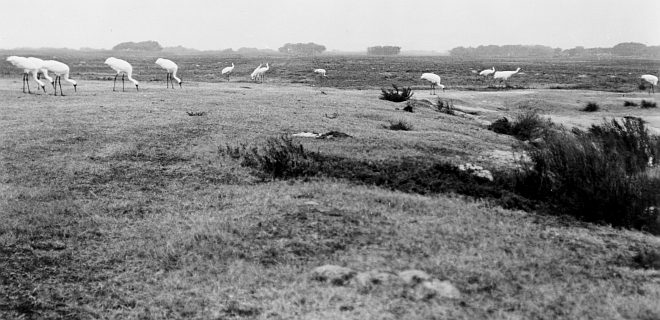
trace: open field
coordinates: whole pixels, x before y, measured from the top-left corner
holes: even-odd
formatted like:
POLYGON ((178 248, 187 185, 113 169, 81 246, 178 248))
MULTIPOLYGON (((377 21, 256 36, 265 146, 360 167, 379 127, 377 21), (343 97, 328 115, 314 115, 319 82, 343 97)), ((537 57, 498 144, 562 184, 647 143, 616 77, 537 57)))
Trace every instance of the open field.
MULTIPOLYGON (((353 177, 265 180, 221 151, 228 145, 259 144, 270 137, 307 131, 340 131, 352 137, 340 139, 293 138, 309 150, 344 159, 380 165, 474 162, 489 169, 511 169, 515 139, 487 130, 482 123, 533 109, 560 123, 585 128, 607 117, 640 116, 655 130, 660 130, 657 110, 623 106, 624 101, 658 100, 638 90, 638 75, 657 69, 657 61, 604 62, 547 64, 528 61, 525 73, 510 83, 526 90, 482 90, 479 82, 470 83, 469 68, 491 67, 491 62, 459 62, 433 58, 327 57, 295 61, 282 58, 219 59, 211 65, 194 57, 181 63, 184 89, 164 89, 164 75, 149 57, 136 58, 141 91, 111 92, 113 73, 96 57, 88 57, 85 69, 64 57, 80 81, 77 93, 63 83, 65 97, 22 93, 19 73, 0 63, 0 159, 0 319, 580 319, 660 319, 660 270, 642 268, 634 258, 640 250, 660 247, 660 238, 645 233, 577 222, 572 219, 504 209, 488 199, 467 198, 453 193, 414 193, 391 186, 380 187, 353 177), (460 298, 418 297, 396 281, 367 287, 354 283, 337 286, 310 279, 311 269, 328 263, 360 271, 377 270, 392 272, 418 268, 441 280, 448 280, 462 293, 460 298), (457 88, 438 96, 476 114, 474 118, 452 116, 420 105, 413 114, 399 110, 406 105, 379 100, 379 87, 395 84, 425 88, 418 75, 434 69, 457 88), (247 74, 260 62, 271 61, 273 71, 263 84, 248 83, 247 74), (233 60, 242 78, 223 83, 218 71, 233 60), (310 70, 319 62, 326 63, 330 79, 320 87, 310 70), (586 83, 579 73, 601 81, 589 90, 552 90, 554 86, 576 87, 586 83), (411 131, 391 131, 384 127, 400 119, 412 125, 411 131), (596 102, 602 109, 592 114, 579 111, 588 102, 596 102), (391 71, 384 66, 394 61, 391 71), (618 78, 605 76, 613 71, 618 78), (532 80, 534 73, 545 75, 532 80)), ((416 90, 414 98, 436 100, 427 90, 416 90)), ((499 61, 498 65, 515 68, 516 62, 499 61)))

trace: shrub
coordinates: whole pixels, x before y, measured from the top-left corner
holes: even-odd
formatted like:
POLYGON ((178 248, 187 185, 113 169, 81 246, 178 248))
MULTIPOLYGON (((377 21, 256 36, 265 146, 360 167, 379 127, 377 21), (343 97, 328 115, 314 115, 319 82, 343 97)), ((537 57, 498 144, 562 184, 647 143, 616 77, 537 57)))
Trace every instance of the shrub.
POLYGON ((190 116, 204 116, 205 114, 206 113, 201 111, 199 112, 186 111, 186 113, 190 116))
POLYGON ((594 102, 589 102, 582 110, 582 111, 589 112, 594 112, 599 110, 600 108, 598 104, 594 102))
POLYGON ((639 90, 644 91, 646 90, 646 86, 644 82, 643 82, 639 84, 638 87, 639 90))
POLYGON ((495 121, 490 125, 489 125, 488 129, 494 131, 495 133, 502 134, 511 135, 512 123, 505 117, 502 118, 498 119, 495 121))
POLYGON ((407 102, 406 107, 403 108, 404 111, 413 113, 414 112, 413 105, 409 100, 408 103, 407 102))
POLYGON ((455 115, 455 110, 453 105, 453 101, 447 101, 439 99, 438 98, 437 109, 438 111, 444 113, 451 115, 455 115))
POLYGON ((395 121, 390 120, 390 125, 385 127, 391 130, 402 131, 409 131, 413 129, 412 125, 403 120, 399 120, 395 121))
POLYGON ((396 102, 401 102, 409 100, 413 96, 413 92, 410 87, 406 88, 401 88, 401 89, 394 84, 392 84, 393 89, 387 90, 383 88, 381 89, 382 93, 380 97, 381 100, 386 100, 396 102))
POLYGON ((630 107, 630 106, 634 107, 638 106, 638 104, 632 101, 625 100, 627 101, 624 102, 624 106, 626 107, 630 107))
POLYGON ((564 130, 546 130, 539 145, 526 147, 533 164, 527 167, 516 177, 515 190, 523 196, 550 204, 555 212, 562 214, 568 214, 588 221, 608 223, 617 226, 643 228, 653 225, 656 216, 646 209, 659 203, 660 197, 657 191, 660 186, 660 180, 647 174, 648 159, 649 155, 658 155, 658 140, 649 136, 640 119, 627 118, 622 124, 614 120, 599 126, 593 126, 586 132, 578 130, 571 132, 564 130))
POLYGON ((645 109, 648 108, 657 108, 657 104, 655 102, 643 100, 642 99, 640 107, 645 109))
POLYGON ((241 165, 257 169, 266 175, 261 178, 270 177, 278 179, 285 178, 290 178, 302 176, 314 176, 320 171, 320 162, 317 154, 305 150, 301 144, 295 145, 290 137, 284 136, 277 138, 267 138, 265 145, 261 149, 255 146, 249 147, 246 145, 233 146, 226 145, 224 153, 236 159, 241 159, 241 165))
POLYGON ((520 140, 529 140, 537 138, 543 135, 545 131, 551 127, 551 122, 547 119, 542 119, 536 111, 528 111, 520 114, 516 118, 516 120, 512 124, 510 134, 520 140))

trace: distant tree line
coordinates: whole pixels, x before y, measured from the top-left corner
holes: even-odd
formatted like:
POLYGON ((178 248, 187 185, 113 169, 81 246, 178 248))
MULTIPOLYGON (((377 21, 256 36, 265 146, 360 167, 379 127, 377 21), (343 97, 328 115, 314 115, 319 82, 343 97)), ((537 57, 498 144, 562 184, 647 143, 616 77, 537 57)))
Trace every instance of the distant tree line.
POLYGON ((395 46, 374 46, 372 47, 368 47, 367 50, 367 54, 370 55, 397 55, 401 52, 401 47, 395 46))
POLYGON ((611 48, 585 48, 580 46, 570 49, 552 48, 547 46, 537 45, 504 45, 502 46, 492 45, 473 47, 458 47, 450 50, 450 55, 457 57, 473 57, 477 58, 492 57, 593 57, 612 56, 637 57, 660 58, 660 46, 647 46, 641 43, 628 42, 618 44, 611 48))
POLYGON ((302 55, 314 55, 323 53, 327 48, 323 45, 316 44, 314 43, 311 42, 307 43, 297 43, 293 44, 291 43, 287 43, 282 47, 278 49, 279 52, 287 54, 302 55))
POLYGON ((141 42, 124 42, 117 45, 112 48, 112 50, 120 50, 141 51, 161 51, 163 48, 158 42, 154 41, 143 41, 141 42))

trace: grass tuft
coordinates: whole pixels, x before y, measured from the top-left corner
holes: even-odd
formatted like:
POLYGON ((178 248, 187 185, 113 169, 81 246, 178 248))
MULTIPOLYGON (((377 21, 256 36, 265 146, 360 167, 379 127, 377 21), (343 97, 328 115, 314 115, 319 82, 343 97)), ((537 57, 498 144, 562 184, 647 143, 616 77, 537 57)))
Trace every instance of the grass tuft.
POLYGON ((409 100, 413 96, 413 92, 410 87, 406 88, 399 88, 396 84, 392 84, 393 89, 389 89, 387 90, 383 88, 381 89, 382 93, 380 97, 381 100, 385 100, 395 102, 401 102, 409 100))
POLYGON ((535 139, 542 136, 544 132, 552 128, 553 124, 547 119, 542 119, 536 111, 528 111, 518 115, 514 121, 512 122, 505 118, 498 119, 490 125, 489 129, 497 133, 510 135, 515 137, 518 139, 523 141, 535 139))
POLYGON ((589 102, 582 110, 582 111, 589 112, 595 112, 599 110, 600 108, 598 104, 594 102, 589 102))
POLYGON ((640 107, 644 109, 651 108, 657 108, 657 103, 655 102, 650 101, 642 100, 640 106, 640 107))
POLYGON ((190 111, 186 111, 186 113, 190 116, 204 116, 206 113, 202 111, 196 112, 190 111))
POLYGON ((391 130, 400 131, 408 131, 413 130, 413 125, 403 120, 395 120, 397 121, 390 120, 390 125, 385 127, 391 130))

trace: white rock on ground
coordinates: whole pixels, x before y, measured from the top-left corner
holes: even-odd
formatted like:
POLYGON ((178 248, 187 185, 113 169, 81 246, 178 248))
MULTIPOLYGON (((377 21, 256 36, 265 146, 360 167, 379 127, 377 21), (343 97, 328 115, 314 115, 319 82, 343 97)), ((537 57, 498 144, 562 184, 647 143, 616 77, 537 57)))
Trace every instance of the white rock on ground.
POLYGON ((431 276, 427 273, 423 271, 419 270, 412 269, 410 270, 405 270, 398 273, 399 278, 406 284, 411 285, 415 285, 424 281, 430 280, 431 276))
POLYGON ((370 271, 357 273, 355 277, 355 281, 359 286, 364 287, 369 287, 374 285, 378 285, 385 284, 392 281, 397 276, 389 272, 374 270, 370 271))
POLYGON ((312 270, 311 275, 311 279, 323 282, 327 282, 331 283, 335 285, 342 285, 346 284, 355 276, 357 272, 352 269, 344 267, 333 265, 325 265, 316 268, 312 270))

